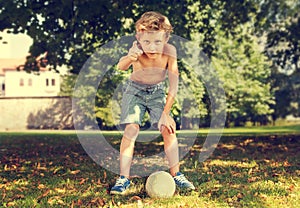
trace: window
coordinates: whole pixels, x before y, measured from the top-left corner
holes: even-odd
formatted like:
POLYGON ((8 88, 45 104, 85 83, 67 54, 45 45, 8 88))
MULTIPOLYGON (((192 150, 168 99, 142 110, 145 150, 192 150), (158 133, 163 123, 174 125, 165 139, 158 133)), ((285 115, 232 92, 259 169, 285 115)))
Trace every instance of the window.
POLYGON ((55 86, 55 79, 52 79, 51 82, 52 86, 55 86))
POLYGON ((24 79, 22 78, 21 77, 19 85, 22 86, 24 86, 24 79))
POLYGON ((32 86, 32 79, 30 77, 28 80, 28 86, 32 86))
POLYGON ((2 87, 2 91, 5 91, 5 84, 3 82, 2 87))
POLYGON ((46 82, 46 86, 49 86, 49 79, 47 77, 46 82))

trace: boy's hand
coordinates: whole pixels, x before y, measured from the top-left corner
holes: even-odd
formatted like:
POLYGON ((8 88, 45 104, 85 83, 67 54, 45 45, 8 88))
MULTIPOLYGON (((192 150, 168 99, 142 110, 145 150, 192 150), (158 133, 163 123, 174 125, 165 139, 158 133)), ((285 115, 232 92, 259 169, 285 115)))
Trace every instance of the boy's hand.
POLYGON ((143 52, 138 46, 137 41, 134 41, 132 47, 130 48, 127 56, 131 59, 129 60, 136 61, 137 61, 139 56, 140 56, 144 53, 143 52))
POLYGON ((163 127, 167 128, 167 129, 169 133, 170 134, 174 134, 176 129, 176 124, 173 118, 169 115, 168 115, 164 112, 163 112, 160 119, 158 123, 158 127, 161 132, 162 132, 163 128, 163 127))

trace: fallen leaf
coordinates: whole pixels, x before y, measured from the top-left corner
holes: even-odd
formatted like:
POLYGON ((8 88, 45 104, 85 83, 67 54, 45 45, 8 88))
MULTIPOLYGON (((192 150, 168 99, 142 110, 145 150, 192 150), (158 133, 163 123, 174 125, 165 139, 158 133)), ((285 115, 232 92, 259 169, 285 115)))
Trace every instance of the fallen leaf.
POLYGON ((107 178, 107 174, 105 170, 103 174, 103 179, 106 180, 107 178))
POLYGON ((37 188, 40 189, 44 189, 46 186, 43 184, 39 184, 37 188))
POLYGON ((90 203, 92 204, 96 204, 102 206, 102 207, 106 204, 104 200, 105 199, 103 199, 99 197, 92 199, 90 203))
POLYGON ((78 183, 81 185, 83 185, 85 183, 86 179, 85 178, 81 178, 80 182, 78 183))
POLYGON ((248 176, 249 175, 252 173, 253 169, 251 167, 248 172, 248 176))
POLYGON ((83 204, 82 200, 80 199, 77 200, 77 205, 80 206, 83 204))
POLYGON ((257 181, 258 177, 250 177, 249 179, 248 177, 248 181, 247 179, 248 183, 249 183, 257 181))
POLYGON ((288 189, 289 191, 293 191, 295 187, 294 185, 290 185, 288 189))
POLYGON ((79 173, 81 171, 79 170, 73 170, 75 171, 70 171, 70 173, 74 175, 79 173))
POLYGON ((21 199, 26 197, 22 194, 18 194, 14 196, 14 199, 21 199))
POLYGON ((238 193, 237 196, 238 199, 242 199, 243 198, 243 194, 242 193, 238 193))
POLYGON ((51 205, 57 204, 64 205, 65 204, 62 199, 58 196, 55 196, 51 198, 48 200, 48 203, 51 205))
POLYGON ((137 200, 135 201, 142 200, 140 197, 135 195, 136 196, 132 196, 130 199, 130 201, 133 200, 137 200))
POLYGON ((36 198, 38 199, 38 200, 42 198, 47 196, 50 192, 50 189, 46 190, 43 194, 36 198))
POLYGON ((54 190, 59 193, 65 193, 67 191, 63 188, 55 188, 54 190))
POLYGON ((53 174, 56 174, 60 169, 61 171, 62 167, 60 167, 56 168, 53 172, 53 174))
POLYGON ((16 205, 15 204, 15 202, 8 202, 7 205, 8 207, 16 205))
POLYGON ((102 206, 104 206, 106 204, 104 200, 104 199, 101 198, 99 201, 99 205, 102 206))
POLYGON ((263 199, 267 199, 269 197, 265 194, 260 194, 259 196, 263 199))

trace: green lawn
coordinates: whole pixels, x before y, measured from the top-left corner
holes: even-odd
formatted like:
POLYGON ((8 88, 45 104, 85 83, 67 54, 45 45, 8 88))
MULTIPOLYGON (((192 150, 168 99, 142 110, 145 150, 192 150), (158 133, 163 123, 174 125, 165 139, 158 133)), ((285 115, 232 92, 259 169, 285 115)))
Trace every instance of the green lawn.
MULTIPOLYGON (((116 175, 102 168, 90 159, 81 146, 76 135, 72 132, 20 132, 0 133, 0 207, 149 207, 277 207, 297 207, 300 203, 300 126, 287 126, 283 127, 247 128, 226 129, 217 148, 209 159, 202 163, 198 162, 198 158, 207 130, 201 130, 192 149, 181 163, 182 170, 188 178, 194 182, 197 190, 192 192, 185 192, 178 190, 173 198, 167 199, 152 199, 147 196, 144 189, 145 178, 132 178, 133 185, 128 196, 111 196, 108 192, 115 179, 116 175)), ((142 151, 153 152, 160 148, 158 142, 142 149, 142 144, 137 144, 136 154, 142 154, 142 151)), ((120 134, 106 132, 106 138, 110 139, 118 149, 120 134)))

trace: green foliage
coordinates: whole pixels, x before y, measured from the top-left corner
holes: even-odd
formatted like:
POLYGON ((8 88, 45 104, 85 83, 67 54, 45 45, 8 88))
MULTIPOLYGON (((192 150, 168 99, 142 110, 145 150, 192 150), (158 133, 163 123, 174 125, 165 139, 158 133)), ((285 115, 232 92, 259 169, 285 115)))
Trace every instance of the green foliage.
MULTIPOLYGON (((242 123, 249 119, 253 121, 264 120, 271 111, 270 104, 275 110, 272 118, 284 117, 288 113, 299 115, 299 84, 297 80, 299 76, 299 2, 295 0, 263 1, 249 0, 243 1, 207 0, 151 1, 132 0, 128 1, 104 0, 105 1, 91 0, 77 1, 65 0, 61 1, 15 0, 10 1, 0 0, 0 31, 7 30, 8 33, 27 33, 33 40, 33 44, 30 49, 31 56, 27 58, 27 62, 23 68, 28 71, 39 71, 35 58, 46 51, 48 64, 54 69, 62 65, 67 65, 72 73, 79 74, 84 64, 99 47, 118 37, 134 33, 134 22, 146 11, 153 10, 158 11, 168 16, 174 28, 174 33, 188 39, 197 39, 199 45, 208 58, 218 59, 220 71, 224 71, 224 82, 227 88, 228 110, 230 120, 235 119, 238 123, 242 123), (260 45, 265 49, 266 54, 273 62, 274 71, 270 77, 269 64, 261 54, 263 50, 255 50, 259 47, 256 40, 252 41, 254 35, 259 35, 267 40, 260 45), (289 85, 281 90, 277 74, 277 67, 293 73, 287 79, 289 85), (275 93, 276 101, 286 100, 290 102, 285 105, 281 104, 276 106, 270 93, 272 87, 275 93), (241 35, 243 27, 249 28, 249 24, 254 28, 246 31, 248 35, 241 35), (287 89, 292 91, 285 95, 287 89), (229 80, 234 82, 228 85, 229 80), (284 116, 281 112, 287 112, 284 116), (223 41, 219 40, 222 35, 223 41), (226 51, 222 44, 226 46, 226 51)), ((181 74, 185 82, 189 79, 194 79, 191 83, 191 89, 195 94, 197 102, 192 105, 198 106, 201 115, 209 117, 210 111, 209 107, 210 103, 204 84, 197 81, 199 77, 191 76, 191 70, 181 69, 181 74)), ((114 81, 103 80, 103 85, 108 92, 104 93, 100 86, 96 98, 97 108, 98 116, 108 118, 108 105, 113 105, 110 100, 113 90, 122 77, 114 73, 114 81)), ((83 90, 82 95, 88 96, 95 92, 95 85, 90 88, 83 90)), ((69 94, 71 90, 64 85, 62 94, 69 94)), ((179 115, 179 107, 174 106, 173 111, 174 115, 179 115)), ((195 111, 189 110, 186 115, 193 115, 195 111)), ((86 106, 83 101, 82 105, 92 110, 92 106, 86 106)), ((91 111, 87 117, 93 118, 91 111)))
POLYGON ((261 34, 265 35, 267 39, 265 51, 268 56, 273 62, 271 81, 272 83, 272 89, 275 93, 276 101, 276 105, 273 106, 274 112, 272 115, 273 119, 284 118, 289 115, 299 116, 299 96, 299 78, 300 70, 299 66, 300 60, 300 49, 299 45, 300 29, 300 16, 299 14, 300 2, 296 0, 280 0, 276 1, 268 0, 262 2, 260 10, 256 17, 256 25, 255 29, 261 34))
POLYGON ((116 69, 115 62, 116 64, 121 54, 123 54, 126 49, 127 45, 117 41, 109 45, 101 48, 94 53, 83 66, 81 72, 76 81, 75 87, 72 95, 75 99, 75 104, 81 108, 84 115, 87 116, 83 120, 89 121, 85 123, 90 126, 90 121, 98 123, 100 128, 110 128, 117 124, 117 118, 119 106, 113 106, 119 101, 122 83, 128 75, 128 72, 124 72, 116 69))
POLYGON ((290 70, 290 66, 291 67, 299 71, 299 47, 300 16, 299 13, 300 3, 296 0, 280 0, 276 1, 268 0, 262 2, 260 10, 256 17, 256 30, 263 34, 267 34, 267 44, 266 49, 268 55, 274 62, 278 66, 285 70, 290 70))
POLYGON ((27 33, 33 40, 33 44, 30 49, 31 56, 35 57, 48 50, 48 58, 49 64, 55 68, 60 65, 65 64, 69 66, 74 74, 79 72, 83 64, 98 46, 118 36, 121 31, 124 17, 132 15, 130 5, 117 1, 99 1, 95 0, 75 1, 66 0, 62 1, 30 1, 16 0, 12 1, 0 1, 1 12, 0 19, 1 26, 0 30, 9 29, 9 32, 18 33, 27 33))
POLYGON ((62 79, 60 91, 59 95, 62 96, 72 96, 73 91, 77 77, 77 75, 73 74, 67 74, 63 76, 62 75, 62 79))
POLYGON ((134 29, 134 25, 128 25, 137 20, 141 14, 146 11, 153 10, 158 11, 168 16, 174 27, 174 33, 189 39, 194 32, 202 34, 203 38, 202 46, 204 51, 209 57, 213 52, 215 47, 214 43, 215 27, 216 22, 220 22, 223 27, 222 29, 229 32, 238 25, 247 21, 253 13, 253 1, 248 1, 243 3, 232 1, 208 1, 182 0, 174 2, 170 1, 142 1, 138 0, 126 1, 107 0, 101 1, 94 0, 74 1, 67 0, 61 1, 28 1, 19 0, 7 1, 1 0, 0 3, 1 12, 0 17, 0 30, 9 29, 9 32, 18 33, 27 33, 33 40, 33 44, 29 51, 34 58, 43 52, 48 51, 47 59, 54 68, 63 64, 69 65, 73 73, 79 73, 81 67, 90 55, 100 46, 115 38, 129 33, 133 33, 134 29))
POLYGON ((181 60, 179 64, 180 77, 181 81, 179 85, 178 93, 176 97, 176 102, 173 107, 172 112, 174 116, 182 119, 178 121, 182 124, 181 129, 189 129, 198 128, 199 124, 199 119, 205 118, 208 114, 206 103, 203 102, 205 93, 205 86, 201 80, 200 75, 195 72, 188 64, 181 60))
POLYGON ((270 90, 271 88, 270 83, 268 83, 268 79, 270 76, 270 63, 267 59, 267 57, 262 54, 256 39, 255 36, 251 36, 251 27, 245 25, 239 29, 239 34, 234 37, 230 36, 227 38, 221 30, 217 37, 217 42, 219 46, 215 56, 212 57, 213 63, 223 82, 227 98, 226 102, 227 104, 227 126, 232 120, 237 125, 245 124, 246 121, 250 121, 254 122, 258 121, 262 121, 262 117, 272 113, 271 104, 274 104, 274 100, 270 90))

